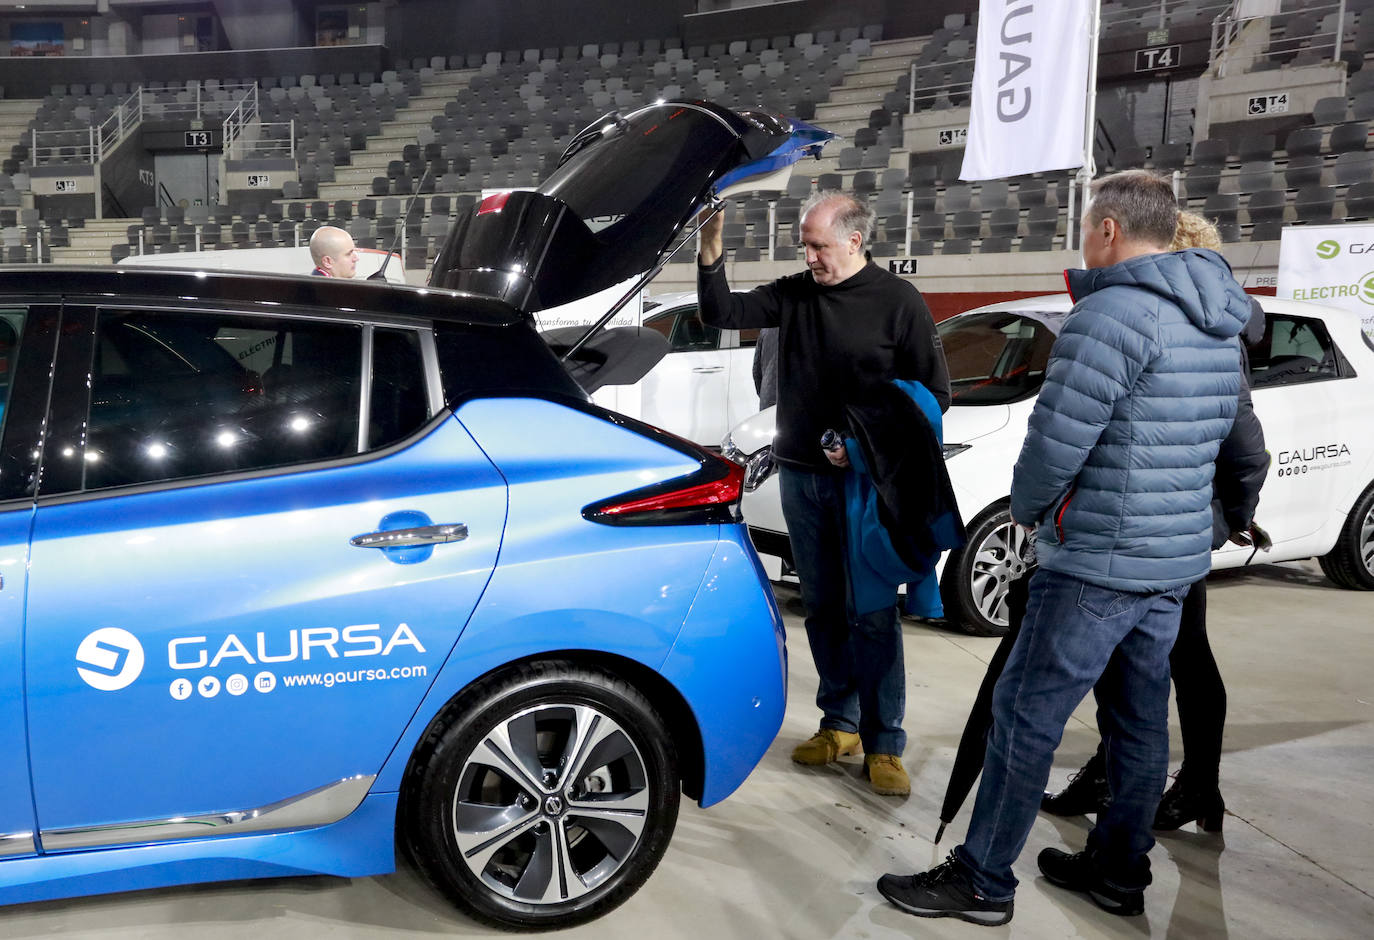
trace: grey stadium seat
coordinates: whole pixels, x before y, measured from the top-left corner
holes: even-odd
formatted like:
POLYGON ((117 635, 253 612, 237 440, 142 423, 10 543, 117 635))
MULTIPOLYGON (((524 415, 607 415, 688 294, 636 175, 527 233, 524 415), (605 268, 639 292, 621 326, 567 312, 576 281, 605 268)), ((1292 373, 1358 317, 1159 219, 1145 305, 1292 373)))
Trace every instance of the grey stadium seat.
POLYGON ((1311 155, 1320 153, 1324 136, 1322 130, 1317 127, 1303 127, 1292 130, 1287 137, 1285 147, 1290 157, 1294 155, 1311 155))
POLYGON ((1237 222, 1239 207, 1239 199, 1236 195, 1218 193, 1207 197, 1202 213, 1207 218, 1215 221, 1219 224, 1223 222, 1237 222))
POLYGON ((1277 190, 1254 192, 1247 202, 1247 210, 1251 223, 1282 221, 1286 200, 1286 192, 1277 190))
POLYGON ((1290 157, 1284 171, 1285 182, 1288 189, 1297 189, 1303 186, 1322 182, 1324 158, 1317 154, 1303 154, 1290 157))
POLYGON ((1366 150, 1369 134, 1368 124, 1364 122, 1346 122, 1332 128, 1327 147, 1330 153, 1341 153, 1366 150))
POLYGON ((1318 99, 1313 108, 1312 114, 1314 122, 1319 125, 1334 124, 1347 120, 1347 102, 1344 96, 1332 96, 1318 99))
POLYGON ((1314 185, 1299 190, 1296 199, 1297 220, 1308 223, 1322 223, 1332 221, 1335 198, 1335 191, 1330 187, 1314 185))

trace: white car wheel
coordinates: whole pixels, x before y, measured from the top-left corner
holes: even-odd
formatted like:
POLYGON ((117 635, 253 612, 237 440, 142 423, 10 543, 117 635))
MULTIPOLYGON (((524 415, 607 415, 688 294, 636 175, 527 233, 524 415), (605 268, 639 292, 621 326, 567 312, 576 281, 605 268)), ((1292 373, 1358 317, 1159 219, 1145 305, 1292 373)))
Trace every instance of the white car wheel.
POLYGON ((1021 576, 1032 563, 1031 534, 1023 528, 1013 524, 1008 505, 1000 504, 976 520, 967 530, 967 541, 964 548, 952 553, 947 561, 942 582, 942 594, 948 618, 973 635, 998 636, 1006 634, 1009 625, 1007 591, 1011 581, 1021 576))
POLYGON ((1319 559, 1323 572, 1340 587, 1353 590, 1374 590, 1374 485, 1370 485, 1356 502, 1342 529, 1333 551, 1319 559))

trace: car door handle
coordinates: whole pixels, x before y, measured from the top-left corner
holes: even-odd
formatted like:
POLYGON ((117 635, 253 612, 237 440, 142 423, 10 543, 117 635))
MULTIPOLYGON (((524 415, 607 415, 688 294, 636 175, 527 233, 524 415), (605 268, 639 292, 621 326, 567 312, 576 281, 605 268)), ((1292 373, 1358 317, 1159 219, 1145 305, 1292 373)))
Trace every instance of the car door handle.
POLYGON ((353 537, 349 541, 352 546, 383 549, 454 542, 464 540, 468 537, 468 527, 464 524, 444 524, 392 530, 383 530, 353 537))
POLYGON ((693 373, 704 374, 718 373, 724 371, 724 366, 704 366, 702 367, 695 367, 691 370, 693 373))

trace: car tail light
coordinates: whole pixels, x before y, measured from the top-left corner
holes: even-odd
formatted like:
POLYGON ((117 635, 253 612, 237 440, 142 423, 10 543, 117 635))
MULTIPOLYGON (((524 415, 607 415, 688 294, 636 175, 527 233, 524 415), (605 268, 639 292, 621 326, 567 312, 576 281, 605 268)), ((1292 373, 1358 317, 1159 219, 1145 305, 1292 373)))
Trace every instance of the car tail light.
POLYGON ((726 524, 740 522, 739 505, 745 470, 737 463, 701 450, 702 467, 691 474, 618 495, 583 508, 583 516, 592 522, 619 526, 709 524, 726 524))
POLYGON ((480 216, 488 213, 499 212, 503 209, 512 194, 508 191, 504 191, 487 196, 482 200, 478 207, 476 214, 480 216))

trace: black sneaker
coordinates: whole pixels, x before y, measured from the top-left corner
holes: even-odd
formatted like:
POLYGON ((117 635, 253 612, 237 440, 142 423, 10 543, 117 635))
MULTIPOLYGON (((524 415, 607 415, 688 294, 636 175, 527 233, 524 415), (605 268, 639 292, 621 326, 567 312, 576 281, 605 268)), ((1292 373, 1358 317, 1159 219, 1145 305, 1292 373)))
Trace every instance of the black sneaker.
POLYGON ((1092 858, 1085 852, 1071 854, 1054 848, 1045 848, 1039 855, 1037 860, 1040 870, 1051 883, 1061 887, 1087 893, 1099 907, 1110 913, 1122 916, 1140 915, 1144 911, 1143 888, 1128 889, 1114 885, 1105 878, 1092 858))
POLYGON ((1010 922, 1013 912, 1013 901, 988 901, 975 891, 968 868, 951 853, 946 862, 927 872, 906 876, 886 874, 879 879, 877 886, 880 893, 893 904, 906 912, 923 917, 953 917, 979 925, 994 926, 1010 922))

